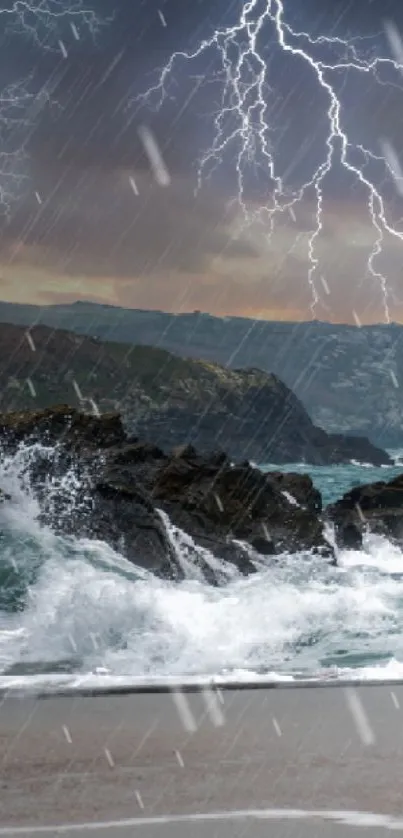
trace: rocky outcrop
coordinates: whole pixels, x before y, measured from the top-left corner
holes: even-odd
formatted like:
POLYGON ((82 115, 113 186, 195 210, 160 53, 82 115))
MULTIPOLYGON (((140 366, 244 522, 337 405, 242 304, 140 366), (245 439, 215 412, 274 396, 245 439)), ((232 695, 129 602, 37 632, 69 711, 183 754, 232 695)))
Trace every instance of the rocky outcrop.
POLYGON ((253 545, 269 542, 267 552, 293 551, 323 547, 322 525, 315 511, 308 507, 312 487, 308 487, 306 503, 296 505, 279 487, 275 481, 247 463, 232 466, 228 459, 221 454, 208 457, 182 455, 168 458, 155 474, 151 493, 158 504, 168 511, 174 522, 194 535, 200 536, 212 529, 219 535, 222 542, 232 539, 246 541, 253 545))
POLYGON ((42 443, 32 446, 27 468, 32 486, 40 502, 42 523, 50 524, 56 532, 101 539, 118 549, 136 564, 166 577, 181 578, 183 569, 171 525, 187 533, 189 556, 200 568, 206 579, 214 584, 220 575, 206 559, 206 551, 235 564, 244 575, 255 571, 254 556, 274 558, 284 551, 291 552, 314 549, 328 556, 332 553, 325 538, 320 512, 321 498, 309 477, 295 474, 263 473, 246 461, 233 465, 224 451, 202 456, 191 446, 183 446, 166 453, 157 446, 126 436, 119 414, 110 414, 99 417, 85 415, 68 406, 63 405, 41 411, 0 415, 0 445, 3 451, 13 451, 22 443, 42 443))
POLYGON ((45 327, 33 327, 27 336, 21 328, 2 324, 0 331, 0 354, 13 359, 0 370, 0 407, 4 410, 25 409, 28 405, 43 408, 65 400, 88 413, 107 413, 113 408, 121 412, 127 432, 158 446, 166 452, 179 445, 191 444, 205 454, 221 449, 234 460, 246 459, 253 462, 282 464, 305 461, 310 464, 329 465, 348 462, 352 459, 377 465, 391 464, 390 456, 364 438, 353 438, 340 434, 329 434, 314 425, 302 404, 290 389, 275 375, 255 368, 231 369, 210 362, 178 357, 160 349, 144 346, 107 343, 65 332, 51 331, 45 327))
POLYGON ((326 517, 334 523, 337 541, 340 546, 355 549, 361 548, 363 534, 367 531, 384 535, 403 546, 403 474, 388 482, 382 481, 355 487, 335 503, 326 508, 326 517))
POLYGON ((61 443, 70 451, 82 452, 96 448, 100 450, 125 443, 126 437, 120 417, 117 413, 104 414, 101 419, 95 416, 78 411, 73 407, 63 404, 54 407, 42 410, 14 412, 0 414, 0 439, 8 449, 15 449, 21 442, 26 441, 34 442, 39 441, 44 444, 54 445, 61 443))

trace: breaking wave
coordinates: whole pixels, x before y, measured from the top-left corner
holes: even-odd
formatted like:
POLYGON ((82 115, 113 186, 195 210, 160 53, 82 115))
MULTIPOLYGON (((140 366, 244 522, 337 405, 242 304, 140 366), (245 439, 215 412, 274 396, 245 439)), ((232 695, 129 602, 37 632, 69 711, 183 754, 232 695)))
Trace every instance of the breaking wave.
MULTIPOLYGON (((341 552, 338 567, 332 567, 322 558, 307 553, 255 560, 258 573, 245 579, 234 567, 203 549, 203 556, 221 580, 217 588, 206 584, 192 558, 192 540, 162 516, 186 579, 179 583, 161 580, 132 563, 103 543, 56 535, 38 522, 39 510, 24 473, 30 450, 22 448, 15 457, 4 460, 0 470, 0 486, 13 498, 0 506, 0 683, 13 684, 58 679, 73 683, 82 678, 104 683, 146 679, 205 676, 230 680, 244 678, 345 677, 357 672, 362 677, 398 677, 403 675, 403 553, 384 538, 370 536, 360 552, 341 552)), ((74 491, 74 480, 68 479, 68 491, 74 491)))

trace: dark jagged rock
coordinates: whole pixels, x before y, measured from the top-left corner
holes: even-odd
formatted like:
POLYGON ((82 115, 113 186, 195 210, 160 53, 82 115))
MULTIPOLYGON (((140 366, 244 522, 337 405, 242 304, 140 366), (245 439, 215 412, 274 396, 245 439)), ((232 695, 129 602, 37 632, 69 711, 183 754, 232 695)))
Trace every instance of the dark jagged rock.
POLYGON ((74 449, 82 451, 86 449, 102 449, 125 443, 126 437, 119 413, 114 412, 99 417, 83 413, 68 405, 62 404, 54 407, 36 411, 23 411, 0 414, 0 436, 9 448, 17 446, 22 441, 40 441, 45 444, 55 445, 59 442, 63 443, 67 449, 74 449))
POLYGON ((176 522, 178 517, 185 524, 184 529, 188 529, 190 523, 191 531, 197 533, 200 527, 205 530, 212 526, 224 536, 250 542, 255 539, 268 537, 277 545, 276 553, 285 550, 311 549, 323 545, 322 525, 315 512, 293 505, 274 484, 269 475, 265 475, 250 465, 231 466, 227 464, 219 465, 207 458, 194 462, 169 458, 156 473, 153 489, 153 496, 157 503, 165 505, 176 522))
POLYGON ((346 549, 356 550, 360 550, 362 546, 362 530, 356 521, 348 520, 337 525, 336 532, 337 540, 338 544, 346 549))
POLYGON ((296 473, 271 472, 267 475, 267 479, 277 488, 284 493, 296 504, 313 512, 321 513, 322 509, 322 499, 320 491, 314 486, 311 479, 308 475, 296 473))
POLYGON ((181 575, 175 554, 170 544, 161 516, 140 484, 131 485, 122 477, 120 482, 105 480, 97 483, 92 494, 91 512, 86 521, 81 524, 83 535, 89 535, 112 545, 141 567, 166 576, 177 578, 181 575))
POLYGON ((403 545, 403 474, 399 476, 388 482, 381 481, 369 484, 354 487, 334 504, 328 506, 326 510, 326 516, 335 524, 336 536, 339 545, 359 549, 362 542, 362 536, 365 530, 376 533, 385 535, 403 545))
POLYGON ((54 449, 37 447, 29 465, 32 485, 40 502, 42 522, 52 526, 57 532, 101 539, 120 551, 138 565, 160 575, 179 579, 183 574, 180 555, 176 553, 173 527, 184 531, 188 537, 187 552, 211 584, 219 581, 220 571, 214 569, 203 550, 232 563, 244 574, 254 573, 253 552, 266 556, 312 549, 329 556, 329 547, 325 539, 321 517, 321 498, 309 477, 296 474, 264 473, 246 462, 234 466, 225 453, 216 451, 202 457, 191 445, 175 450, 169 456, 156 445, 126 437, 118 414, 90 417, 64 405, 34 413, 0 415, 0 442, 4 448, 13 450, 20 442, 35 441, 56 445, 54 449), (65 480, 67 474, 76 475, 74 494, 71 489, 73 483, 65 480))
POLYGON ((256 536, 251 539, 251 545, 254 550, 259 554, 263 556, 270 556, 275 555, 276 551, 275 545, 272 539, 261 536, 256 536))

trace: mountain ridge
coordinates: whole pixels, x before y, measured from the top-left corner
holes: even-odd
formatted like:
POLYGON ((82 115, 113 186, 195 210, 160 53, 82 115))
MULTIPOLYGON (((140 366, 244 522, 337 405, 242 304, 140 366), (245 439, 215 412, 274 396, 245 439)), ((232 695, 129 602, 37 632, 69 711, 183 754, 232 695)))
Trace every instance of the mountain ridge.
POLYGON ((115 410, 120 411, 130 434, 144 438, 166 450, 190 443, 205 453, 220 448, 234 459, 268 463, 307 462, 318 464, 345 463, 355 459, 380 465, 391 463, 389 456, 364 438, 352 439, 341 434, 329 435, 319 427, 315 426, 298 398, 275 374, 264 372, 256 368, 234 369, 209 361, 180 357, 158 347, 103 342, 98 339, 43 326, 29 328, 0 323, 0 410, 5 411, 47 408, 57 403, 67 403, 94 413, 115 410))
POLYGON ((77 301, 73 303, 40 307, 0 303, 0 321, 28 326, 36 322, 109 341, 156 346, 179 355, 213 361, 230 368, 256 367, 267 372, 274 372, 300 399, 315 423, 331 433, 337 432, 368 435, 376 444, 386 447, 403 447, 403 330, 403 326, 393 323, 358 327, 346 324, 339 325, 318 321, 295 323, 283 321, 267 321, 237 317, 218 317, 200 312, 171 314, 155 310, 126 309, 87 301, 77 301))

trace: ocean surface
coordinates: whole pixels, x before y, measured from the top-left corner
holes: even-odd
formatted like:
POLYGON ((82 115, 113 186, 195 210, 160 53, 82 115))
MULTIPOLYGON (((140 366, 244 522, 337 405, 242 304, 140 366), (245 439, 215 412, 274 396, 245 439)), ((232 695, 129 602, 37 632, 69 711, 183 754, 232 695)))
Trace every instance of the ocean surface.
MULTIPOLYGON (((187 578, 179 584, 156 579, 102 543, 57 536, 37 523, 38 507, 22 476, 22 462, 30 453, 26 451, 0 464, 0 485, 14 500, 0 505, 0 684, 91 683, 101 684, 199 676, 218 680, 364 677, 385 678, 403 677, 403 553, 384 538, 370 536, 361 552, 341 552, 337 569, 308 553, 280 557, 268 567, 262 560, 255 575, 244 579, 233 566, 208 558, 215 566, 220 563, 224 584, 215 589, 202 582, 187 553, 188 536, 170 531, 187 578)), ((403 452, 393 452, 395 466, 378 468, 352 463, 348 466, 324 468, 298 464, 286 466, 285 471, 310 472, 326 503, 339 497, 354 484, 389 478, 403 472, 403 452)))

